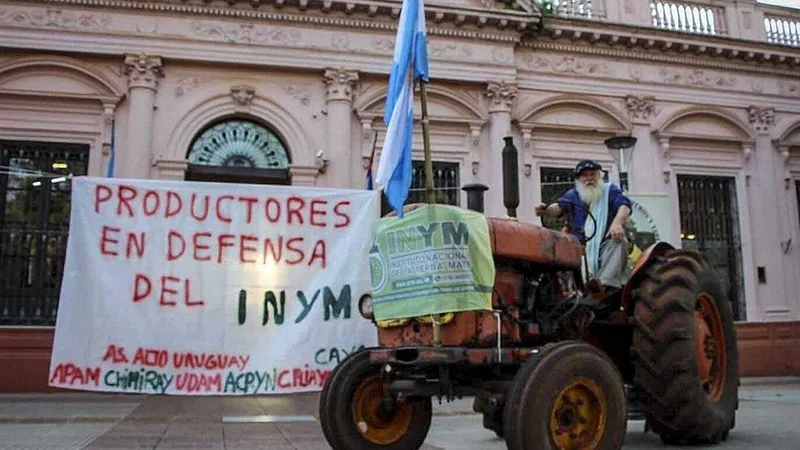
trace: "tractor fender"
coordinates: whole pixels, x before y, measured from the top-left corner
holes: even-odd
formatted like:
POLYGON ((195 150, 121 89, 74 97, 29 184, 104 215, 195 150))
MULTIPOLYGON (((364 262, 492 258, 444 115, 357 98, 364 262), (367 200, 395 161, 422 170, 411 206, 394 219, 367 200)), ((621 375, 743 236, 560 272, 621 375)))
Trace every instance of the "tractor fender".
POLYGON ((647 271, 654 261, 663 256, 669 251, 675 249, 671 244, 664 242, 657 242, 646 249, 635 262, 628 277, 628 279, 623 289, 621 305, 625 312, 629 314, 633 311, 632 298, 632 292, 634 288, 640 281, 643 276, 647 271))

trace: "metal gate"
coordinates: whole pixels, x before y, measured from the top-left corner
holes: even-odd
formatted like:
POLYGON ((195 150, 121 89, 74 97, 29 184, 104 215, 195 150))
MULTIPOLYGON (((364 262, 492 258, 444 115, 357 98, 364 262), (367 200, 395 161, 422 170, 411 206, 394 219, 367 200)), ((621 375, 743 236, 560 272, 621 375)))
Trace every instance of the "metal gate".
POLYGON ((698 250, 703 253, 724 282, 733 310, 735 320, 746 320, 745 301, 743 295, 741 252, 741 242, 736 195, 735 179, 731 177, 684 175, 677 175, 678 187, 682 248, 698 250))
POLYGON ((85 145, 8 141, 0 140, 0 325, 54 325, 57 311, 67 241, 70 211, 71 181, 69 177, 87 174, 89 147, 85 145))

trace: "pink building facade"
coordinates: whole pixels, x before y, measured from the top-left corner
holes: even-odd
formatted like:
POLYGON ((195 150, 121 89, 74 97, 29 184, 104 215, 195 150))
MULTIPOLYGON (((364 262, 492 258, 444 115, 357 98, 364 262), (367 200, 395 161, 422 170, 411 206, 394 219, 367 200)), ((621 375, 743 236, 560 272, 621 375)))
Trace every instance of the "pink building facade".
MULTIPOLYGON (((533 207, 570 187, 566 174, 579 159, 596 158, 617 182, 620 173, 603 140, 619 134, 638 138, 628 176, 631 193, 666 196, 670 235, 662 237, 677 245, 697 246, 709 254, 730 286, 739 322, 777 324, 777 330, 800 344, 800 286, 800 10, 762 5, 753 1, 693 0, 689 1, 561 0, 546 18, 530 1, 427 0, 431 78, 428 100, 437 186, 451 203, 467 206, 461 185, 486 183, 486 214, 503 216, 501 157, 504 136, 512 135, 519 150, 521 200, 518 212, 520 220, 538 223, 533 207)), ((0 4, 0 139, 4 200, 0 207, 0 278, 0 357, 14 359, 26 371, 38 364, 54 319, 65 229, 68 175, 110 176, 136 178, 227 181, 362 188, 373 145, 380 150, 386 127, 382 120, 400 0, 128 0, 9 0, 0 4), (20 337, 21 330, 44 330, 44 337, 20 337)), ((416 127, 414 159, 422 160, 421 127, 416 127)))

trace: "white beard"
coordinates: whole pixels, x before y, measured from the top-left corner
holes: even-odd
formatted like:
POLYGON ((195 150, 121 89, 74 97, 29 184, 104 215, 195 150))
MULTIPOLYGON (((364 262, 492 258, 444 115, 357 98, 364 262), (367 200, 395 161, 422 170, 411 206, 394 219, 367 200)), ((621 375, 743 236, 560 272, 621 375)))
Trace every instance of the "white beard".
POLYGON ((575 185, 580 198, 583 202, 591 206, 592 205, 599 200, 602 194, 602 185, 599 184, 592 187, 584 186, 580 181, 576 181, 575 185))

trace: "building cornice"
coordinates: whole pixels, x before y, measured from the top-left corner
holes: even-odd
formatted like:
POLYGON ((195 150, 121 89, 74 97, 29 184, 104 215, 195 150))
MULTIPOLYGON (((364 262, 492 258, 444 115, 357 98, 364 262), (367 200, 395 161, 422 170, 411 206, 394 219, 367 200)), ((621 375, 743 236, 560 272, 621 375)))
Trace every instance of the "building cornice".
MULTIPOLYGON (((131 0, 39 0, 36 4, 66 5, 117 10, 148 11, 163 13, 174 13, 183 15, 265 20, 271 21, 390 31, 396 30, 401 5, 400 1, 352 0, 229 0, 230 7, 210 6, 200 2, 177 0, 143 1, 131 0)), ((528 12, 502 9, 487 9, 426 4, 426 16, 429 34, 448 37, 467 38, 494 41, 517 42, 522 31, 535 27, 539 22, 539 16, 528 12)))
POLYGON ((658 61, 764 73, 781 73, 800 76, 800 48, 796 48, 761 42, 712 35, 683 33, 647 27, 642 27, 579 19, 553 19, 538 36, 522 43, 522 47, 566 51, 573 51, 598 55, 658 61))
POLYGON ((628 60, 637 60, 681 66, 699 67, 740 72, 774 75, 783 75, 796 77, 800 76, 800 66, 792 66, 786 67, 758 64, 743 64, 739 61, 707 57, 699 57, 688 52, 679 52, 673 54, 637 48, 613 47, 604 47, 560 41, 550 41, 543 39, 532 42, 526 42, 524 47, 534 50, 587 55, 609 58, 618 58, 628 60))

